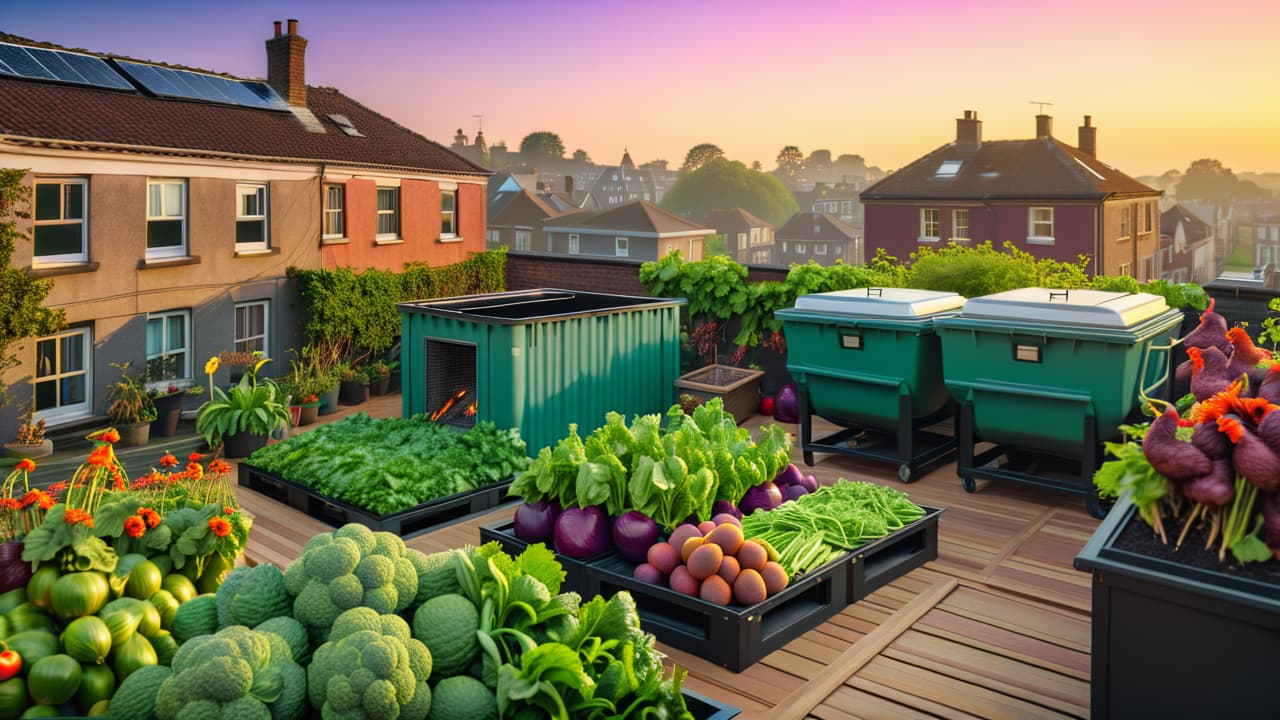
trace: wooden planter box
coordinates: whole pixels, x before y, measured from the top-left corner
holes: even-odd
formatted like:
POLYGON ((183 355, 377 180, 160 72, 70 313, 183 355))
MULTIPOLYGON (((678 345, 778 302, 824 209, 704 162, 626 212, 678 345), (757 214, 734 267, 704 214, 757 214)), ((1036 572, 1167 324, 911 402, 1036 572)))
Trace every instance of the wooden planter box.
POLYGON ((759 389, 764 371, 714 364, 685 374, 676 379, 675 383, 679 393, 688 394, 705 401, 717 397, 721 397, 726 411, 732 414, 740 424, 753 415, 758 407, 759 389))
POLYGON ((238 467, 238 484, 263 494, 335 527, 354 522, 364 525, 376 531, 388 531, 405 538, 422 533, 461 518, 487 511, 505 502, 507 490, 512 482, 512 477, 495 484, 436 499, 409 509, 386 515, 378 516, 371 511, 321 494, 306 486, 242 462, 238 467))
POLYGON ((1075 560, 1075 568, 1093 573, 1091 711, 1093 718, 1268 718, 1275 717, 1274 658, 1280 643, 1280 583, 1259 581, 1220 571, 1211 571, 1115 547, 1116 540, 1130 522, 1143 523, 1127 498, 1116 505, 1075 560))

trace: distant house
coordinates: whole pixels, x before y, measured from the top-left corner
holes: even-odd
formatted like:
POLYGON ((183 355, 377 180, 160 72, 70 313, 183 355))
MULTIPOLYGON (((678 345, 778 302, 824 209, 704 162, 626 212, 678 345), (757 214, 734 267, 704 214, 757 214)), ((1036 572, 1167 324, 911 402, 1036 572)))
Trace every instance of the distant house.
MULTIPOLYGON (((530 190, 521 190, 510 199, 506 199, 498 209, 490 215, 486 235, 486 247, 491 248, 503 246, 520 251, 530 251, 535 249, 533 245, 535 237, 540 237, 544 221, 562 214, 530 190)), ((546 250, 545 246, 537 249, 546 250)))
POLYGON ((1252 241, 1255 267, 1260 267, 1269 264, 1280 268, 1280 202, 1260 203, 1253 207, 1247 220, 1242 220, 1240 234, 1252 241))
POLYGON ((0 167, 26 169, 23 184, 32 189, 31 217, 18 220, 18 229, 33 240, 19 244, 11 264, 54 283, 45 303, 66 310, 66 329, 16 345, 20 365, 5 371, 17 400, 0 413, 0 437, 12 438, 17 404, 33 398, 35 415, 52 427, 97 421, 106 413, 106 387, 120 376, 112 364, 128 361, 148 369, 155 384, 203 382, 202 361, 224 350, 260 351, 276 360, 264 372, 279 372, 300 340, 299 301, 285 270, 349 267, 401 270, 406 262, 422 261, 438 267, 461 261, 484 247, 486 171, 333 88, 308 86, 303 75, 307 43, 291 19, 285 32, 278 21, 265 49, 266 81, 54 46, 0 33, 0 167))
POLYGON ((724 236, 726 244, 733 259, 740 263, 761 264, 776 264, 776 255, 773 225, 740 208, 715 210, 711 212, 703 219, 702 224, 715 230, 717 234, 724 236))
POLYGON ((845 182, 830 184, 820 182, 814 184, 813 190, 797 191, 793 193, 801 209, 835 216, 845 223, 859 228, 864 227, 864 211, 860 199, 859 184, 845 182))
POLYGON ((1157 277, 1174 282, 1187 282, 1206 283, 1218 276, 1214 253, 1214 237, 1211 226, 1181 205, 1175 205, 1160 215, 1161 234, 1157 263, 1157 277))
POLYGON ((562 215, 546 222, 544 229, 547 251, 560 254, 623 257, 644 260, 655 260, 677 249, 686 260, 702 259, 704 240, 715 233, 713 229, 694 223, 647 202, 640 201, 626 204, 597 214, 580 212, 562 215))
POLYGON ((1156 277, 1155 257, 1158 243, 1157 208, 1160 193, 1097 159, 1096 129, 1087 115, 1079 131, 1079 147, 1072 147, 1052 137, 1052 117, 1037 114, 1035 140, 982 141, 981 123, 974 112, 968 111, 958 120, 955 139, 862 191, 867 249, 881 248, 902 259, 918 248, 950 241, 961 243, 991 241, 998 249, 1007 243, 1040 257, 1072 262, 1082 253, 1092 259, 1087 269, 1092 274, 1128 275, 1143 281, 1156 277))
POLYGON ((806 263, 812 260, 821 265, 832 265, 837 259, 852 264, 862 264, 864 260, 863 239, 858 229, 829 214, 808 212, 800 212, 793 215, 775 234, 775 242, 777 249, 776 264, 806 263))
POLYGON ((656 203, 660 201, 652 171, 636 167, 628 152, 624 151, 624 156, 617 167, 604 167, 594 180, 590 193, 601 212, 626 204, 639 201, 656 203))

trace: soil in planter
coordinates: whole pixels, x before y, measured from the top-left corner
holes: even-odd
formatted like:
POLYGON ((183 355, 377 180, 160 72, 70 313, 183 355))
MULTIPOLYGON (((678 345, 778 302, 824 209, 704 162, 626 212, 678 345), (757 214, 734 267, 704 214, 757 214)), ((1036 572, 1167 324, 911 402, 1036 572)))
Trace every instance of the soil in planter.
POLYGON ((1251 563, 1242 566, 1228 550, 1224 560, 1219 562, 1217 551, 1219 541, 1215 540, 1214 549, 1204 550, 1209 528, 1207 523, 1191 529, 1179 550, 1174 551, 1177 535, 1182 531, 1182 523, 1165 519, 1165 529, 1170 544, 1164 545, 1157 534, 1136 514, 1115 540, 1114 547, 1129 552, 1187 565, 1195 568, 1217 572, 1249 580, 1280 585, 1280 562, 1273 559, 1262 563, 1251 563))
POLYGON ((754 371, 720 365, 715 365, 708 367, 701 371, 689 375, 684 378, 686 381, 721 387, 731 385, 751 375, 754 371))

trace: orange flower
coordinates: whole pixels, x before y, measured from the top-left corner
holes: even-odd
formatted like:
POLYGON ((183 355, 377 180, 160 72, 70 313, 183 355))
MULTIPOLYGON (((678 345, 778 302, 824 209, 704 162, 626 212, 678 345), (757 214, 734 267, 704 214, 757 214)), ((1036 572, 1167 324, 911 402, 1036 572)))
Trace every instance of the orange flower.
POLYGON ((138 511, 138 516, 145 520, 147 527, 154 528, 159 525, 161 518, 152 508, 140 508, 138 511))
POLYGON ((58 481, 48 486, 47 491, 51 496, 55 496, 65 490, 67 486, 67 481, 58 481))
POLYGON ((203 475, 203 469, 201 465, 195 462, 187 464, 186 470, 186 474, 194 480, 199 480, 203 475))
POLYGON ((221 459, 217 459, 209 462, 208 470, 210 474, 225 474, 229 473, 231 469, 229 463, 221 459))
POLYGON ((21 508, 21 504, 17 499, 11 498, 0 498, 0 510, 16 510, 21 508))
POLYGON ((124 521, 124 528, 125 532, 129 537, 138 538, 142 536, 146 529, 146 525, 142 518, 135 516, 131 516, 124 521))
POLYGON ((221 538, 225 537, 231 532, 231 526, 228 521, 221 517, 213 517, 209 522, 209 527, 215 536, 221 538))
POLYGON ((92 516, 86 511, 79 509, 71 509, 66 511, 63 517, 63 521, 67 524, 72 525, 83 523, 88 528, 93 528, 94 525, 92 516))
POLYGON ((112 455, 112 449, 110 444, 103 444, 95 447, 88 457, 88 463, 100 467, 106 467, 110 464, 110 460, 112 455))
POLYGON ((113 489, 118 491, 125 490, 127 486, 123 478, 118 471, 113 469, 111 474, 113 481, 113 489))
POLYGON ((225 515, 231 515, 235 513, 235 508, 228 506, 224 506, 223 511, 225 515))
POLYGON ((31 458, 24 458, 18 462, 15 469, 18 471, 31 472, 36 469, 36 464, 31 458))
POLYGON ((171 453, 166 452, 159 461, 160 467, 169 468, 176 467, 179 463, 178 459, 171 453))
POLYGON ((21 506, 25 508, 30 506, 39 502, 43 493, 38 490, 31 490, 24 495, 21 500, 21 506))
POLYGON ((34 491, 40 493, 37 500, 39 508, 43 510, 49 510, 57 503, 51 496, 44 492, 40 491, 34 491))
POLYGON ((194 463, 200 463, 203 459, 203 455, 198 452, 192 452, 188 457, 189 462, 194 463))

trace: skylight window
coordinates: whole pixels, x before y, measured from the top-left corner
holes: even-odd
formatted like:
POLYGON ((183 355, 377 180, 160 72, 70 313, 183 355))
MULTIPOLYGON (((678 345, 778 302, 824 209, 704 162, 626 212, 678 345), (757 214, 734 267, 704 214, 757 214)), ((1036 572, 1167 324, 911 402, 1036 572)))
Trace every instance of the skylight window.
POLYGON ((365 137, 361 132, 356 129, 351 121, 345 115, 337 114, 331 114, 327 116, 346 134, 353 137, 365 137))
POLYGON ((948 178, 955 177, 962 165, 964 161, 951 160, 947 160, 942 162, 935 174, 936 178, 948 178))
POLYGON ((1100 180, 1105 180, 1106 178, 1102 175, 1092 168, 1087 164, 1078 158, 1074 158, 1077 163, 1087 171, 1100 180))

